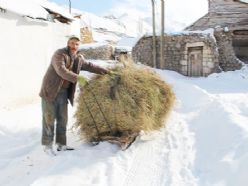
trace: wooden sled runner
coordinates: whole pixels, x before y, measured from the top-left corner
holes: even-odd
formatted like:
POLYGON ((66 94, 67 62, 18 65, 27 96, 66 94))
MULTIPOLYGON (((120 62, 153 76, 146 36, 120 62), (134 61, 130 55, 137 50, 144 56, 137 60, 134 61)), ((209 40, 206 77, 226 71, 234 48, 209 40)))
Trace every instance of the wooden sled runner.
POLYGON ((96 140, 93 140, 92 143, 96 145, 100 143, 102 141, 106 141, 110 143, 119 145, 120 147, 123 151, 129 148, 136 139, 136 137, 140 134, 136 132, 135 133, 125 132, 120 135, 104 135, 100 136, 100 138, 96 140))

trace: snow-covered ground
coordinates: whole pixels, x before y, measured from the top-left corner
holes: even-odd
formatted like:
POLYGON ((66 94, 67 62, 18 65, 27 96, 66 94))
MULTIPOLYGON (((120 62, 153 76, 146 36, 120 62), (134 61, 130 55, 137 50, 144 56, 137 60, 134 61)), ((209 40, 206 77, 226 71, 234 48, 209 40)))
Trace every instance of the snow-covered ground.
POLYGON ((164 70, 156 70, 161 76, 165 80, 173 86, 177 99, 176 104, 164 128, 151 134, 143 134, 127 151, 122 151, 116 146, 105 142, 93 147, 79 140, 78 133, 70 129, 74 120, 72 115, 76 108, 70 108, 70 113, 68 135, 68 143, 77 149, 73 152, 59 152, 56 157, 49 156, 44 153, 40 144, 41 132, 41 111, 39 102, 34 104, 9 110, 1 109, 0 114, 0 186, 25 186, 29 185, 36 186, 65 186, 69 185, 78 186, 114 186, 118 185, 127 186, 246 186, 248 182, 247 174, 248 170, 248 66, 239 71, 214 74, 206 78, 191 78, 182 76, 175 72, 164 70))

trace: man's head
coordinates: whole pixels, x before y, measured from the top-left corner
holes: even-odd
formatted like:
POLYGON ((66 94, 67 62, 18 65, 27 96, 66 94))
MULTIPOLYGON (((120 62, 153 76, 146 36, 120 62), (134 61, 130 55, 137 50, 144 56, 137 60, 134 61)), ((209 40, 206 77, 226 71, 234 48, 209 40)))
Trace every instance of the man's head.
POLYGON ((79 37, 75 36, 70 36, 72 37, 69 37, 67 44, 70 49, 70 51, 74 54, 76 54, 78 50, 80 44, 80 40, 79 37))

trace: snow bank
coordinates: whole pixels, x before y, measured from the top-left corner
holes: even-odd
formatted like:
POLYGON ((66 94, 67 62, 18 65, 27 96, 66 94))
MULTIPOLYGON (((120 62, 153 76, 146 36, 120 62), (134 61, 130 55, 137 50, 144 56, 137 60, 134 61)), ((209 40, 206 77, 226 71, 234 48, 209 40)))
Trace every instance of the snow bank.
MULTIPOLYGON (((138 185, 147 186, 153 185, 160 186, 218 186, 246 186, 248 181, 247 173, 248 169, 248 98, 248 66, 238 71, 214 74, 206 78, 192 78, 183 76, 175 72, 164 70, 156 70, 164 80, 172 84, 177 97, 176 106, 168 119, 166 127, 160 131, 149 134, 144 134, 126 151, 121 151, 117 146, 106 143, 102 143, 93 147, 78 140, 77 132, 68 131, 68 143, 77 149, 72 152, 61 152, 55 157, 50 157, 43 153, 40 145, 41 125, 40 108, 39 104, 28 106, 13 110, 1 110, 0 125, 0 143, 3 147, 0 154, 0 185, 12 186, 17 185, 52 186, 56 185, 65 186, 69 184, 76 186, 85 185, 113 186, 117 185, 134 186, 138 185)), ((70 125, 74 122, 72 117, 74 110, 70 109, 69 117, 70 125)), ((91 61, 104 66, 103 61, 91 61)))
POLYGON ((160 71, 161 75, 172 83, 176 91, 178 101, 178 105, 176 110, 194 136, 195 159, 191 170, 198 181, 198 186, 208 186, 213 185, 232 186, 234 185, 245 186, 248 181, 246 174, 247 170, 248 152, 248 128, 246 124, 248 121, 248 71, 246 66, 242 70, 233 72, 225 72, 218 74, 213 74, 207 78, 185 78, 179 75, 176 79, 172 77, 173 73, 164 74, 163 71, 160 71))

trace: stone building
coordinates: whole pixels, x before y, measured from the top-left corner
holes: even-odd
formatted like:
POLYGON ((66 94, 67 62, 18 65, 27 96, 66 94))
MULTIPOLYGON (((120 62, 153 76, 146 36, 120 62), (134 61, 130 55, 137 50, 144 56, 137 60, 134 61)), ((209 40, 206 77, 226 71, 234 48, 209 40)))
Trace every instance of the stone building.
POLYGON ((225 71, 230 70, 234 70, 242 68, 242 62, 248 63, 248 10, 248 6, 247 1, 241 0, 209 0, 209 10, 207 14, 191 25, 185 29, 188 30, 204 30, 208 28, 214 28, 215 32, 214 32, 219 50, 219 61, 221 69, 225 71))
MULTIPOLYGON (((178 35, 165 35, 165 48, 164 57, 165 61, 157 65, 158 68, 173 70, 188 76, 206 76, 214 72, 234 70, 240 69, 243 63, 248 63, 248 5, 245 0, 208 0, 209 4, 209 10, 207 14, 185 29, 189 33, 183 32, 178 35), (210 29, 214 30, 212 34, 206 34, 205 30, 209 30, 210 29)), ((133 56, 134 60, 148 65, 153 66, 152 61, 153 61, 152 54, 152 36, 145 36, 139 41, 133 49, 133 56)), ((160 59, 160 42, 158 37, 157 40, 157 63, 160 59)))
MULTIPOLYGON (((206 76, 214 72, 219 71, 218 56, 218 52, 216 43, 212 33, 208 32, 183 32, 178 34, 165 35, 165 57, 164 55, 165 62, 161 64, 159 63, 160 59, 160 46, 159 37, 157 37, 157 67, 163 69, 167 69, 176 71, 184 75, 191 76, 206 76)), ((138 62, 138 61, 150 66, 153 66, 152 45, 152 36, 145 36, 139 40, 137 44, 133 47, 132 54, 134 61, 138 62)))

